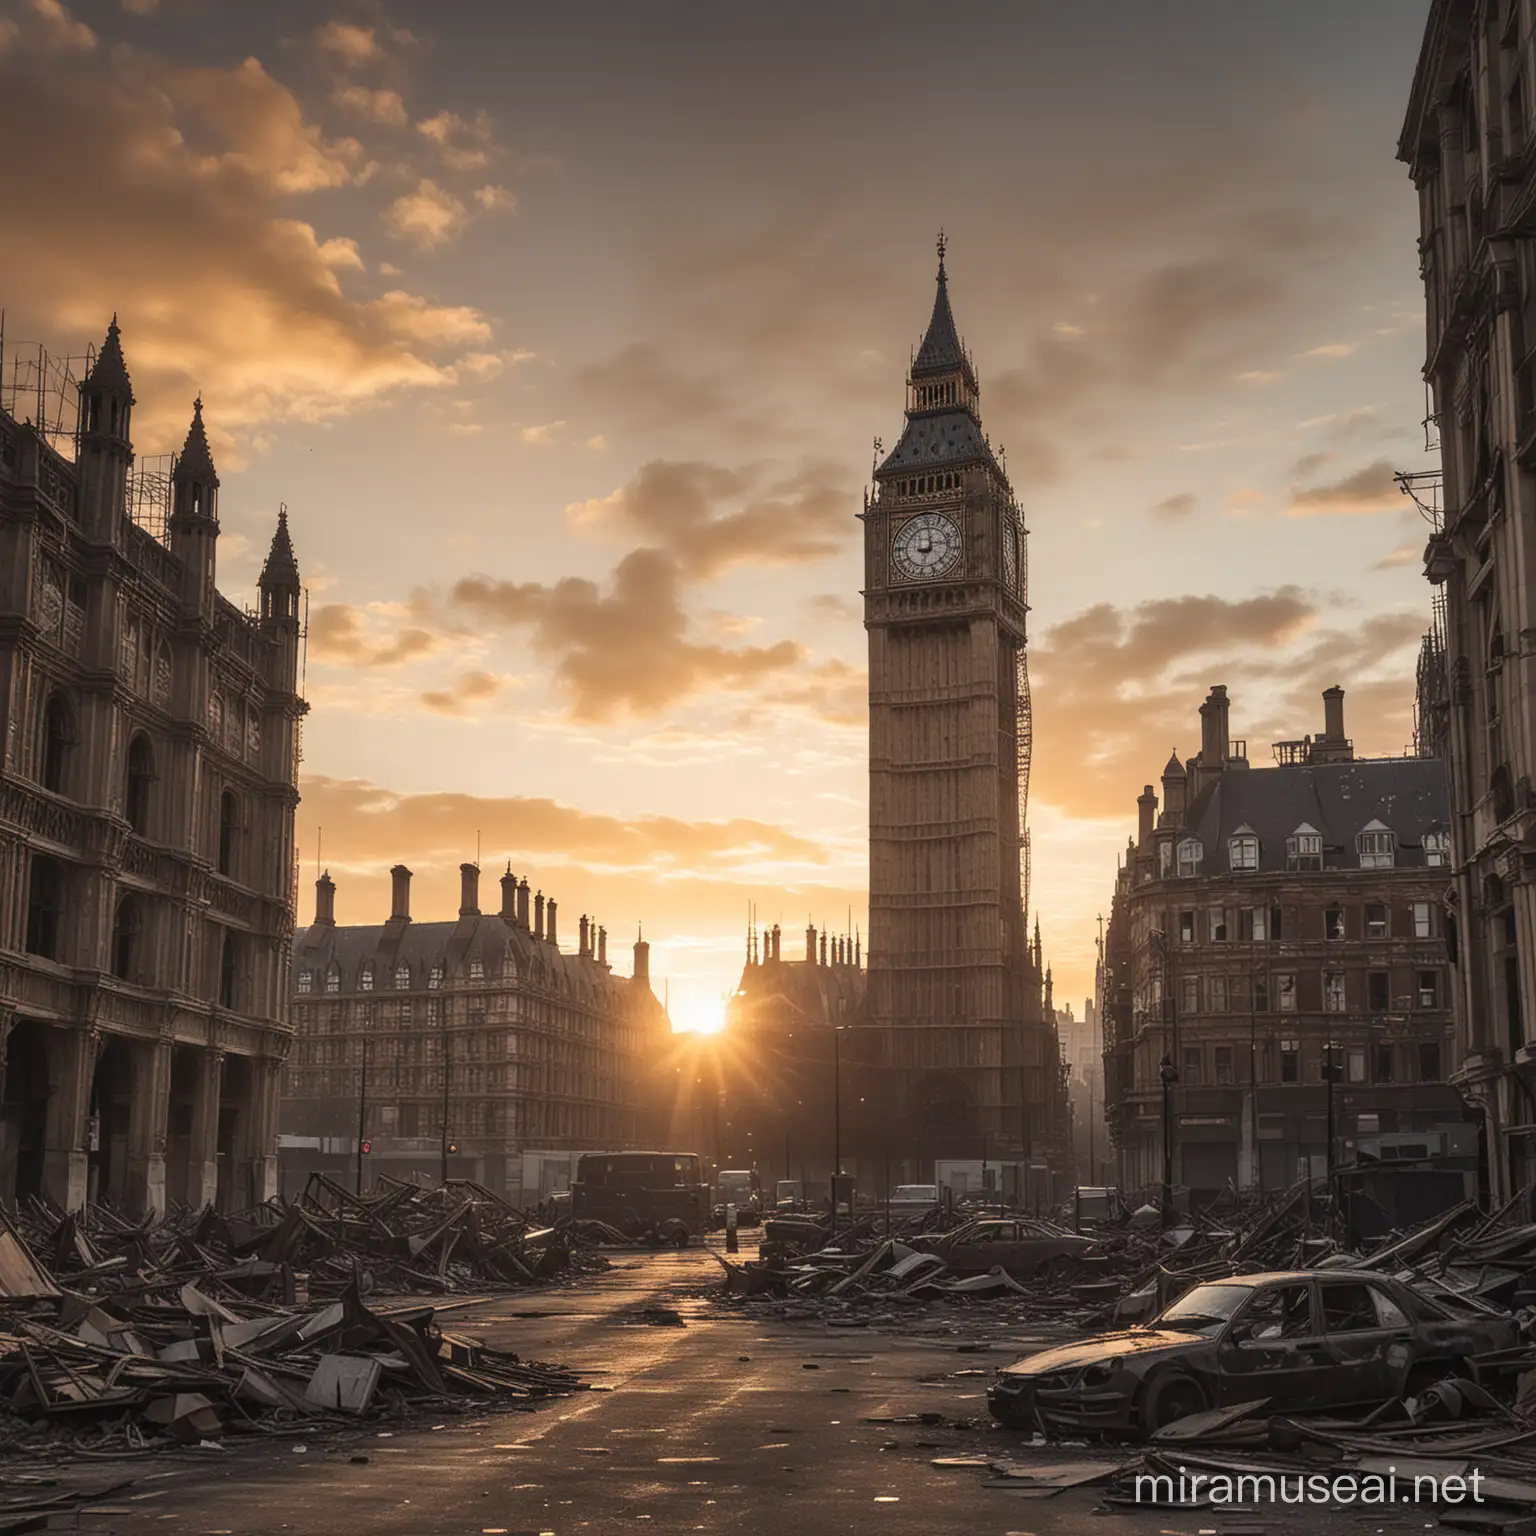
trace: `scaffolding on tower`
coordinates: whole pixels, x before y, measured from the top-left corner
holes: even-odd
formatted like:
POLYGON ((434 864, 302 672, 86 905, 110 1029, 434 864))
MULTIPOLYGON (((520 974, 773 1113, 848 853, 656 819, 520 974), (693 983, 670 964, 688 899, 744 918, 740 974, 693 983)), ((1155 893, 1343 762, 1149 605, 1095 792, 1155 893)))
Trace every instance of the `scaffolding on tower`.
MULTIPOLYGON (((1027 660, 1027 645, 1021 643, 1016 653, 1016 724, 1021 920, 1026 943, 1029 930, 1031 859, 1027 813, 1032 741, 1032 712, 1027 660)), ((1028 531, 1017 508, 1020 532, 1020 598, 1027 616, 1028 610, 1028 531)))

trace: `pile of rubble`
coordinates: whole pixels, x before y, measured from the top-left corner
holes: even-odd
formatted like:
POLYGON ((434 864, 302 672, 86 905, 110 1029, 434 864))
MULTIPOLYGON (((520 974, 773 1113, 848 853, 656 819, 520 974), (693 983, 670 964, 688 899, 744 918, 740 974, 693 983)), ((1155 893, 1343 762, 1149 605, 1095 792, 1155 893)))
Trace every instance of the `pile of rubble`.
MULTIPOLYGON (((541 1224, 491 1192, 465 1181, 432 1188, 385 1179, 374 1193, 357 1196, 324 1176, 314 1176, 298 1200, 274 1200, 236 1215, 176 1210, 164 1217, 130 1221, 101 1206, 68 1217, 36 1200, 24 1202, 17 1218, 17 1233, 59 1281, 87 1283, 128 1271, 215 1278, 222 1286, 252 1299, 292 1304, 310 1297, 335 1297, 354 1287, 364 1294, 454 1294, 548 1282, 566 1273, 607 1267, 595 1246, 610 1235, 541 1224)), ((8 1293, 0 1261, 0 1297, 8 1293)))
MULTIPOLYGON (((523 1405, 580 1390, 584 1384, 564 1367, 532 1363, 438 1328, 435 1307, 369 1308, 355 1279, 334 1300, 296 1300, 294 1273, 282 1259, 229 1262, 173 1224, 168 1235, 147 1223, 107 1243, 99 1227, 91 1237, 75 1217, 58 1221, 50 1251, 66 1258, 67 1278, 50 1273, 18 1226, 0 1222, 0 1452, 104 1453, 216 1441, 225 1434, 304 1434, 361 1420, 523 1405)), ((288 1242, 314 1238, 309 1225, 271 1227, 288 1242)))

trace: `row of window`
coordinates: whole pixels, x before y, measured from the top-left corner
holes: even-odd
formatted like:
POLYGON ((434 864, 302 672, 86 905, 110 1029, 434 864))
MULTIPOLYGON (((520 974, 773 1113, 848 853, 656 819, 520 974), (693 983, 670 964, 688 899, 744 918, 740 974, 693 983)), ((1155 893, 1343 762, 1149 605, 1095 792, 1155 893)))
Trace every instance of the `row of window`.
MULTIPOLYGON (((1365 869, 1388 869, 1396 866, 1397 845, 1395 835, 1375 819, 1355 837, 1358 865, 1365 869)), ((1175 873, 1180 879, 1200 875, 1205 849, 1201 840, 1190 835, 1173 844, 1165 842, 1160 845, 1160 874, 1164 879, 1175 873)), ((1323 867, 1324 848, 1321 832, 1304 822, 1286 839, 1286 868, 1291 871, 1320 871, 1323 867)), ((1232 872, 1252 872, 1260 869, 1262 849, 1259 837, 1250 828, 1242 827, 1227 840, 1228 866, 1232 872)), ((1427 832, 1422 839, 1424 865, 1434 867, 1447 865, 1450 848, 1447 832, 1427 832)))
MULTIPOLYGON (((1297 1011, 1297 972, 1282 972, 1273 974, 1237 975, 1181 975, 1178 1004, 1182 1013, 1270 1012, 1292 1013, 1297 1011)), ((1414 973, 1414 986, 1410 997, 1400 997, 1395 1005, 1400 1009, 1434 1010, 1442 1007, 1440 971, 1422 968, 1414 973)), ((1392 1011, 1391 973, 1383 970, 1366 971, 1365 1008, 1373 1014, 1392 1011)), ((1350 1011, 1347 1005, 1346 972, 1325 970, 1321 975, 1322 1011, 1341 1014, 1350 1011)))
POLYGON ((957 472, 931 474, 903 479, 897 482, 897 493, 904 496, 914 496, 950 490, 957 490, 961 488, 961 475, 957 472))
MULTIPOLYGON (((1258 1082, 1301 1083, 1302 1059, 1299 1040, 1281 1040, 1276 1051, 1267 1042, 1260 1052, 1233 1045, 1185 1045, 1180 1052, 1180 1082, 1186 1086, 1200 1086, 1208 1082, 1217 1086, 1233 1086, 1249 1080, 1250 1072, 1258 1082)), ((1398 1074, 1400 1064, 1417 1068, 1417 1082, 1436 1082, 1441 1080, 1442 1054, 1439 1041, 1423 1041, 1401 1047, 1391 1043, 1336 1048, 1332 1053, 1336 1083, 1388 1085, 1413 1080, 1398 1074)), ((1318 1081, 1327 1081, 1327 1058, 1321 1054, 1318 1064, 1318 1081)))
MULTIPOLYGON (((78 736, 74 712, 63 693, 54 693, 44 709, 42 748, 39 755, 41 785, 48 791, 66 797, 72 793, 72 763, 78 736)), ((124 815, 133 831, 140 836, 152 836, 158 804, 156 787, 159 781, 153 746, 146 732, 135 732, 129 741, 124 764, 124 815)), ((239 798, 227 789, 220 798, 216 869, 222 875, 233 877, 236 873, 237 850, 243 817, 239 798)))
MULTIPOLYGON (((1197 909, 1184 909, 1178 913, 1178 936, 1181 944, 1190 945, 1202 939, 1206 942, 1280 942, 1283 938, 1302 939, 1301 933, 1287 935, 1283 907, 1253 908, 1212 907, 1205 909, 1204 931, 1201 935, 1197 909)), ((1358 909, 1333 906, 1323 909, 1322 936, 1326 941, 1344 941, 1351 937, 1385 940, 1392 937, 1392 910, 1384 903, 1368 903, 1358 909), (1351 936, 1347 914, 1359 911, 1359 932, 1351 936)), ((1425 941, 1437 937, 1434 902, 1413 902, 1404 910, 1412 932, 1400 932, 1395 936, 1425 941)))

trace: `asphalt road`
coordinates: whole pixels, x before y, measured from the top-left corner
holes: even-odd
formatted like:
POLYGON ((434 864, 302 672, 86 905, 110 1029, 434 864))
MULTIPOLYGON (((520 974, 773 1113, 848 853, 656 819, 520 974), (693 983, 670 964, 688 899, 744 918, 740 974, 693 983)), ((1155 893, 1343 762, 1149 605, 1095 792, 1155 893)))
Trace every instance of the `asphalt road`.
POLYGON ((989 1426, 983 1392, 992 1367, 1051 1340, 1043 1336, 977 1341, 973 1314, 924 1319, 904 1336, 747 1316, 720 1308, 698 1293, 720 1274, 709 1254, 615 1255, 615 1268, 574 1288, 502 1297, 454 1313, 452 1327, 531 1358, 571 1364, 597 1389, 526 1412, 504 1412, 389 1434, 367 1431, 339 1441, 232 1443, 232 1448, 67 1470, 69 1485, 101 1486, 131 1476, 133 1485, 81 1514, 78 1530, 96 1533, 172 1532, 180 1536, 524 1536, 528 1533, 727 1532, 761 1536, 957 1532, 975 1536, 1041 1536, 1089 1527, 1099 1536, 1260 1536, 1271 1531, 1422 1529, 1432 1515, 1381 1523, 1287 1511, 1250 1514, 1096 1513, 1097 1492, 1070 1491, 1047 1501, 988 1486, 984 1467, 934 1468, 935 1458, 1010 1455, 1062 1462, 1115 1452, 1024 1448, 1024 1438, 989 1426), (944 1415, 942 1425, 869 1423, 917 1414, 944 1415))

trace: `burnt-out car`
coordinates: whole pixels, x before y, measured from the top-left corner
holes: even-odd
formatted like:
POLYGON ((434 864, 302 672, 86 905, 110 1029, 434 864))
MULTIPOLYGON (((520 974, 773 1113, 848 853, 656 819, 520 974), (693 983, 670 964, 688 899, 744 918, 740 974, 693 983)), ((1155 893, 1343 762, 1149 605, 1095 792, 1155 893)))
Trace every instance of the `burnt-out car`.
POLYGON ((1064 1277, 1077 1270, 1079 1260, 1095 1251, 1096 1241, 1028 1217, 986 1217, 972 1220, 951 1231, 911 1240, 910 1246, 920 1251, 939 1255, 957 1275, 984 1274, 998 1267, 1015 1277, 1057 1273, 1064 1277))
POLYGON ((1241 1276, 1195 1286, 1147 1325, 1034 1354, 1000 1370, 988 1393, 989 1410, 1002 1424, 1054 1433, 1148 1434, 1192 1413, 1264 1399, 1274 1412, 1332 1410, 1380 1403, 1419 1390, 1452 1369, 1466 1373, 1470 1356, 1515 1345, 1518 1329, 1512 1317, 1458 1315, 1390 1278, 1353 1271, 1293 1271, 1241 1276))

